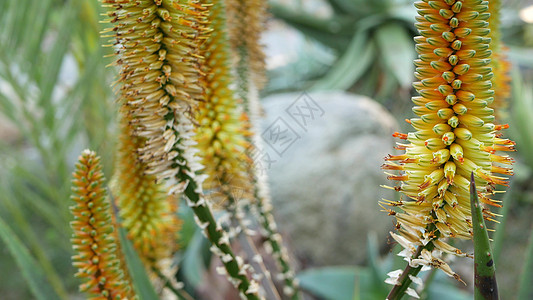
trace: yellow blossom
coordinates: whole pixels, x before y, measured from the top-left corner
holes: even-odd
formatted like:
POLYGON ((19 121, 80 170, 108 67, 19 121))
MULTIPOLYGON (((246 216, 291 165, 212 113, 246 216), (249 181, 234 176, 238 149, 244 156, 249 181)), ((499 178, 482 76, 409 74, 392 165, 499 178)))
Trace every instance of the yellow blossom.
MULTIPOLYGON (((418 14, 415 25, 421 34, 415 38, 418 57, 415 61, 417 80, 413 85, 420 96, 413 97, 414 113, 419 117, 407 120, 415 130, 407 134, 397 134, 393 135, 408 142, 398 144, 396 148, 406 153, 398 155, 389 155, 383 168, 395 173, 387 173, 390 180, 400 181, 399 185, 392 188, 407 196, 399 201, 382 201, 382 205, 389 214, 396 217, 398 230, 401 236, 411 243, 459 255, 466 255, 441 240, 450 237, 469 239, 472 235, 469 194, 469 178, 473 171, 481 201, 487 205, 499 206, 498 202, 491 199, 497 185, 507 185, 507 178, 496 174, 512 175, 512 169, 507 166, 514 161, 507 156, 496 154, 496 151, 514 151, 514 142, 502 138, 496 132, 509 126, 494 124, 494 111, 491 107, 495 93, 492 86, 493 71, 490 64, 492 51, 490 46, 488 1, 476 0, 440 0, 436 1, 419 1, 415 3, 418 14)), ((493 215, 486 209, 485 218, 492 219, 493 215)))
MULTIPOLYGON (((117 55, 116 63, 121 69, 120 77, 118 81, 120 89, 120 101, 128 111, 135 135, 145 139, 145 146, 139 149, 141 159, 147 166, 146 173, 156 175, 159 179, 174 178, 179 171, 179 164, 173 160, 191 146, 187 140, 192 133, 190 122, 186 118, 191 115, 191 110, 203 99, 205 91, 200 81, 202 75, 201 66, 204 62, 198 46, 204 41, 209 30, 207 26, 207 10, 201 1, 193 0, 184 1, 168 0, 164 1, 144 0, 135 1, 103 0, 104 5, 108 10, 109 21, 113 26, 104 31, 104 36, 110 37, 117 55)), ((172 182, 175 189, 170 190, 173 194, 181 190, 172 182)))

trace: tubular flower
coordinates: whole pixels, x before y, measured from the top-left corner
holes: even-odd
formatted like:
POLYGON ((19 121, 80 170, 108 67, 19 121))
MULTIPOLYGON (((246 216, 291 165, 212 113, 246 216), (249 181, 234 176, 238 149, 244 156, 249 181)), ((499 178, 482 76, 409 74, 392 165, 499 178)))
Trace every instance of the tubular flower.
POLYGON ((74 250, 77 254, 72 257, 74 267, 79 268, 75 276, 83 279, 84 283, 80 285, 80 290, 91 295, 90 299, 134 299, 133 291, 128 280, 126 280, 124 267, 119 259, 120 255, 117 249, 118 243, 112 220, 109 200, 107 199, 105 189, 103 188, 104 176, 101 170, 100 159, 93 151, 85 150, 80 156, 73 176, 72 199, 75 204, 70 209, 74 217, 71 226, 74 232, 71 241, 74 250))
POLYGON ((224 14, 224 1, 207 1, 212 4, 209 18, 213 31, 202 48, 202 53, 206 61, 203 71, 206 75, 205 79, 207 89, 205 102, 201 102, 198 107, 197 118, 198 126, 196 138, 200 155, 203 159, 202 164, 206 166, 204 173, 209 176, 204 183, 204 189, 211 191, 210 198, 215 203, 220 203, 228 198, 229 194, 235 192, 229 189, 238 189, 241 197, 249 199, 253 191, 253 183, 247 174, 248 166, 252 163, 246 152, 249 147, 247 140, 250 134, 246 127, 246 121, 243 117, 233 91, 230 87, 233 81, 233 76, 231 72, 229 48, 227 44, 226 22, 224 14))
MULTIPOLYGON (((489 24, 488 1, 476 0, 442 0, 438 1, 420 1, 415 3, 418 13, 415 24, 421 35, 415 38, 419 58, 415 60, 417 81, 414 86, 419 95, 412 99, 415 105, 413 110, 418 117, 408 121, 416 131, 406 134, 393 134, 398 138, 406 140, 407 144, 398 144, 397 150, 405 150, 405 154, 388 156, 382 168, 395 173, 387 173, 389 179, 401 182, 394 189, 408 197, 399 201, 384 201, 380 204, 391 215, 396 217, 399 234, 393 234, 394 239, 407 249, 401 253, 409 258, 414 254, 415 246, 421 246, 430 251, 434 249, 444 252, 464 256, 463 252, 443 242, 443 238, 454 237, 470 240, 472 233, 469 194, 469 176, 473 171, 481 201, 488 205, 499 206, 497 201, 490 199, 496 185, 507 185, 507 178, 495 174, 512 175, 512 169, 501 165, 510 164, 514 161, 507 156, 496 155, 496 150, 513 151, 514 142, 501 138, 496 132, 509 126, 505 125, 494 125, 493 109, 489 108, 494 98, 491 81, 489 24)), ((457 276, 445 264, 431 264, 431 259, 427 264, 436 266, 453 276, 457 276)), ((485 208, 485 219, 493 220, 494 214, 485 208)))
POLYGON ((120 126, 119 147, 117 155, 117 165, 112 187, 122 221, 122 226, 128 231, 128 236, 144 261, 149 265, 154 266, 161 260, 171 257, 176 247, 177 235, 180 225, 176 214, 178 201, 172 196, 167 196, 163 185, 156 183, 156 176, 145 174, 146 166, 140 161, 136 150, 144 146, 144 138, 134 136, 127 116, 123 114, 120 126))
POLYGON ((489 23, 491 43, 491 48, 493 52, 491 59, 491 66, 493 70, 494 77, 492 78, 493 88, 495 90, 494 101, 492 105, 495 108, 499 109, 507 107, 507 99, 510 97, 511 91, 510 83, 511 79, 509 73, 511 66, 506 55, 507 49, 501 41, 500 24, 500 14, 501 0, 494 0, 489 2, 489 10, 490 14, 489 23))
MULTIPOLYGON (((183 145, 185 136, 180 136, 180 132, 189 137, 192 133, 192 123, 187 119, 191 109, 203 98, 204 89, 198 81, 202 75, 200 68, 204 61, 199 52, 199 45, 204 41, 209 30, 207 26, 207 9, 198 1, 146 0, 137 1, 103 0, 109 11, 110 22, 117 24, 103 32, 112 38, 118 57, 116 64, 121 67, 121 74, 118 81, 121 85, 121 101, 129 110, 136 135, 145 139, 145 146, 139 149, 141 159, 147 166, 146 173, 156 175, 159 179, 174 178, 179 171, 180 164, 173 160, 191 145, 183 145)), ((179 188, 172 190, 172 194, 178 192, 179 188)))
POLYGON ((237 71, 247 73, 238 75, 251 78, 257 89, 262 89, 266 83, 265 64, 265 55, 260 40, 261 35, 264 30, 267 16, 267 1, 257 0, 227 0, 227 7, 229 41, 234 53, 237 53, 238 65, 246 69, 237 71))

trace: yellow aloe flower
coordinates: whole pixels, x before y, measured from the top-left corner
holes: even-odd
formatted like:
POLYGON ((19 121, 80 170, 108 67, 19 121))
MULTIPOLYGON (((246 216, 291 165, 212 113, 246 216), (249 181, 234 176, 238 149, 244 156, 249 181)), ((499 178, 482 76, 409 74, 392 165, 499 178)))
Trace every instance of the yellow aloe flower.
MULTIPOLYGON (((508 125, 494 125, 494 110, 490 107, 494 100, 494 92, 491 81, 493 74, 490 64, 491 50, 490 46, 488 1, 476 0, 439 0, 434 1, 419 1, 415 3, 418 14, 415 24, 421 34, 415 38, 419 58, 415 60, 417 81, 413 84, 419 95, 412 98, 414 105, 413 111, 418 117, 407 121, 414 127, 414 132, 393 135, 409 142, 397 144, 396 149, 405 151, 404 155, 388 155, 382 169, 399 172, 387 173, 389 179, 401 182, 398 186, 390 187, 407 196, 399 201, 384 201, 380 204, 392 215, 396 217, 399 235, 391 235, 407 250, 402 254, 410 258, 414 254, 413 249, 404 246, 409 244, 463 256, 467 254, 443 242, 444 238, 470 239, 472 234, 469 194, 469 178, 473 171, 481 201, 488 205, 499 206, 498 201, 491 199, 497 185, 507 185, 507 178, 495 174, 512 175, 512 170, 509 166, 513 161, 510 157, 496 154, 496 151, 513 151, 515 143, 495 133, 508 125)), ((446 266, 439 263, 436 265, 450 275, 457 276, 446 266)), ((495 215, 485 208, 485 218, 491 220, 495 215)))
MULTIPOLYGON (((500 22, 500 14, 501 0, 494 0, 489 2, 489 8, 490 16, 489 23, 491 43, 491 48, 493 52, 491 59, 491 66, 493 70, 494 77, 492 78, 493 88, 495 92, 494 101, 492 107, 499 109, 507 108, 507 99, 510 97, 511 91, 510 83, 511 79, 509 74, 511 67, 506 55, 507 49, 501 41, 500 22)), ((502 111, 497 110, 496 114, 497 118, 502 111)))
POLYGON ((131 120, 123 113, 120 126, 119 145, 117 156, 117 163, 113 180, 112 188, 122 221, 122 226, 127 230, 129 238, 146 264, 154 268, 159 261, 170 258, 177 247, 177 235, 180 224, 176 214, 178 202, 173 196, 168 196, 164 185, 156 182, 156 176, 145 174, 146 165, 140 161, 137 150, 144 146, 144 138, 134 136, 133 129, 130 125, 131 120))
POLYGON ((205 65, 202 71, 206 74, 205 78, 207 90, 205 102, 199 102, 196 120, 199 124, 195 138, 198 142, 199 154, 205 167, 204 173, 209 176, 204 183, 204 189, 211 192, 210 197, 214 203, 219 204, 227 199, 233 193, 238 192, 238 197, 250 199, 253 193, 253 184, 248 172, 249 167, 252 163, 246 152, 249 146, 247 139, 250 135, 247 126, 248 121, 244 116, 234 92, 230 87, 234 80, 231 67, 226 27, 224 1, 208 1, 211 5, 209 20, 213 30, 202 49, 202 54, 205 58, 205 65))
POLYGON ((76 253, 72 258, 73 264, 79 271, 74 276, 83 279, 84 283, 80 285, 80 291, 88 293, 91 299, 134 299, 134 293, 126 276, 127 272, 120 260, 121 255, 118 250, 118 240, 113 226, 111 208, 103 184, 105 179, 101 169, 100 159, 93 151, 85 150, 80 156, 73 176, 72 199, 75 204, 70 209, 75 219, 70 223, 74 233, 71 242, 76 253))

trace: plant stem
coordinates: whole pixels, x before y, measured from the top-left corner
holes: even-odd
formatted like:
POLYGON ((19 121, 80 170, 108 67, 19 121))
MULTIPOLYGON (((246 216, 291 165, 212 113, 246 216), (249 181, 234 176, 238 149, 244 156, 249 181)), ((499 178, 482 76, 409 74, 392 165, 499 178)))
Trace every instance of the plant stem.
POLYGON ((274 219, 270 202, 263 197, 263 199, 258 199, 257 206, 259 214, 259 220, 262 227, 265 231, 266 235, 265 234, 266 241, 271 247, 273 256, 277 262, 280 268, 280 272, 283 277, 285 287, 284 292, 290 299, 295 300, 301 299, 300 293, 294 277, 294 272, 289 262, 289 258, 286 249, 283 245, 281 236, 277 231, 277 226, 274 219))
POLYGON ((240 292, 241 296, 249 300, 260 300, 255 282, 248 280, 244 267, 238 260, 239 258, 233 252, 229 244, 229 238, 227 234, 216 221, 211 210, 202 193, 199 191, 197 181, 185 170, 181 169, 178 175, 181 182, 188 182, 183 194, 188 198, 188 203, 196 216, 197 225, 202 228, 205 235, 214 248, 211 249, 215 255, 219 256, 225 268, 230 280, 240 292))
MULTIPOLYGON (((413 267, 408 263, 398 280, 399 283, 394 286, 385 300, 399 300, 401 299, 412 282, 412 281, 409 275, 416 277, 422 268, 421 265, 417 267, 413 267)), ((419 246, 416 252, 413 256, 413 258, 418 258, 422 252, 423 249, 428 249, 434 245, 432 243, 428 243, 426 246, 419 246)))
POLYGON ((265 266, 262 260, 262 257, 259 253, 253 241, 247 231, 247 226, 245 225, 241 216, 242 212, 234 198, 230 195, 229 200, 231 204, 228 210, 231 216, 231 225, 234 229, 240 227, 241 230, 238 236, 240 244, 247 256, 250 263, 257 273, 262 274, 261 283, 265 291, 265 295, 268 299, 277 300, 281 299, 279 294, 276 289, 271 277, 270 273, 265 266), (256 259, 257 255, 260 259, 256 259))
POLYGON ((176 288, 166 276, 162 274, 160 270, 159 269, 155 267, 151 267, 151 270, 162 280, 163 280, 165 287, 166 287, 174 293, 179 299, 190 300, 194 300, 194 298, 185 291, 181 289, 176 288))

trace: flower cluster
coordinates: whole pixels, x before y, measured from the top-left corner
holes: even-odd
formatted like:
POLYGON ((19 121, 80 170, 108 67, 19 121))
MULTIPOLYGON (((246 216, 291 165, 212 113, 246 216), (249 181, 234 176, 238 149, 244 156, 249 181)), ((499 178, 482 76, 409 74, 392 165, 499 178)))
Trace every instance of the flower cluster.
MULTIPOLYGON (((138 149, 140 162, 146 167, 144 174, 156 176, 159 182, 165 180, 169 187, 168 194, 172 196, 182 193, 195 214, 195 221, 212 244, 211 251, 221 258, 231 282, 240 290, 241 296, 250 299, 259 299, 256 281, 247 279, 247 266, 240 257, 235 256, 229 244, 229 237, 213 216, 211 205, 203 195, 202 184, 205 177, 197 175, 203 167, 196 155, 195 129, 194 118, 198 112, 198 103, 206 102, 207 96, 215 85, 208 87, 206 83, 219 74, 205 70, 211 67, 203 56, 208 54, 203 47, 211 34, 218 33, 211 29, 210 11, 214 6, 210 1, 192 0, 181 1, 169 0, 140 0, 136 1, 114 0, 104 0, 104 5, 108 8, 109 22, 115 24, 104 33, 111 37, 117 56, 116 64, 120 67, 120 102, 133 129, 133 135, 141 139, 144 145, 138 149)), ((220 136, 220 142, 235 142, 224 137, 220 136)))
MULTIPOLYGON (((400 185, 392 187, 407 196, 398 201, 385 200, 381 204, 388 213, 396 217, 399 235, 391 235, 407 249, 402 254, 410 260, 417 246, 462 256, 467 255, 442 240, 449 237, 470 239, 472 234, 469 194, 469 178, 473 171, 481 202, 488 205, 499 206, 498 202, 490 198, 497 185, 507 185, 507 178, 495 174, 512 175, 512 170, 508 165, 514 161, 506 155, 499 155, 495 151, 513 151, 515 143, 495 133, 508 125, 494 125, 494 110, 490 107, 494 100, 492 85, 493 71, 490 65, 492 52, 490 47, 488 1, 476 0, 444 0, 430 1, 424 0, 415 3, 418 14, 415 24, 420 34, 415 38, 418 57, 415 61, 417 81, 413 84, 419 95, 412 98, 414 105, 413 111, 418 117, 408 121, 416 131, 406 134, 395 133, 395 136, 408 142, 397 144, 396 149, 405 151, 404 155, 388 155, 382 169, 399 172, 395 174, 387 173, 390 180, 399 181, 400 185)), ((430 260, 424 262, 442 269, 450 275, 454 275, 444 262, 430 260)), ((484 208, 485 219, 492 220, 495 214, 484 208)), ((415 257, 412 262, 422 257, 415 257)))
POLYGON ((122 225, 127 231, 132 243, 146 263, 153 266, 160 261, 171 257, 177 246, 177 233, 179 229, 179 221, 176 215, 178 201, 172 196, 167 195, 164 185, 156 183, 156 176, 145 174, 146 166, 139 159, 137 149, 142 148, 144 144, 144 138, 134 136, 133 131, 125 114, 120 124, 119 147, 116 159, 115 173, 113 180, 112 188, 122 221, 122 225))
MULTIPOLYGON (((507 59, 506 53, 507 49, 501 41, 500 32, 500 13, 501 0, 494 0, 490 2, 489 7, 490 16, 489 23, 491 43, 491 50, 493 51, 491 59, 491 66, 495 77, 492 78, 493 88, 495 90, 494 101, 492 105, 495 109, 502 109, 507 107, 507 100, 510 96, 511 92, 510 81, 511 81, 509 73, 511 68, 510 62, 507 59)), ((496 117, 500 116, 502 111, 498 110, 496 113, 496 117)))
POLYGON ((239 63, 247 66, 248 70, 246 71, 247 75, 258 89, 262 89, 266 82, 265 65, 265 56, 262 45, 260 44, 261 36, 265 26, 267 11, 267 1, 257 0, 227 0, 227 6, 229 41, 234 51, 233 52, 238 54, 239 63))
MULTIPOLYGON (((180 169, 180 163, 174 160, 181 155, 191 146, 192 129, 190 111, 204 96, 205 91, 200 82, 202 75, 201 66, 205 62, 199 52, 199 46, 206 38, 209 30, 207 22, 208 9, 199 1, 160 1, 146 0, 134 1, 104 0, 104 4, 108 6, 110 22, 116 25, 106 30, 112 40, 118 58, 116 62, 121 68, 121 75, 119 79, 121 90, 121 102, 126 106, 137 136, 145 138, 145 146, 139 150, 141 159, 148 167, 147 173, 156 175, 158 179, 175 178, 180 169)), ((176 181, 170 184, 174 186, 173 195, 184 188, 176 181)), ((195 164, 193 171, 202 168, 195 164)))
POLYGON ((75 204, 70 209, 75 219, 70 223, 74 233, 71 241, 74 250, 77 254, 73 256, 73 266, 79 269, 75 276, 83 279, 84 283, 80 285, 80 290, 91 295, 90 299, 134 299, 134 293, 120 259, 121 255, 118 250, 117 238, 113 225, 109 200, 103 187, 104 176, 101 170, 100 158, 93 152, 85 150, 80 157, 73 175, 72 188, 73 194, 72 199, 75 204))
POLYGON ((231 85, 234 81, 231 64, 231 55, 228 43, 224 1, 214 1, 210 10, 209 18, 213 31, 201 49, 201 53, 205 58, 205 64, 202 70, 205 74, 206 92, 205 102, 199 103, 196 119, 199 125, 197 129, 196 139, 198 143, 199 155, 203 159, 202 163, 205 167, 204 173, 208 176, 204 184, 204 189, 209 190, 211 202, 219 204, 227 200, 229 194, 236 192, 230 189, 239 189, 239 197, 250 199, 253 195, 253 184, 248 172, 249 166, 253 163, 247 154, 247 149, 251 146, 247 141, 251 134, 247 127, 247 119, 243 119, 242 106, 238 103, 231 85))

